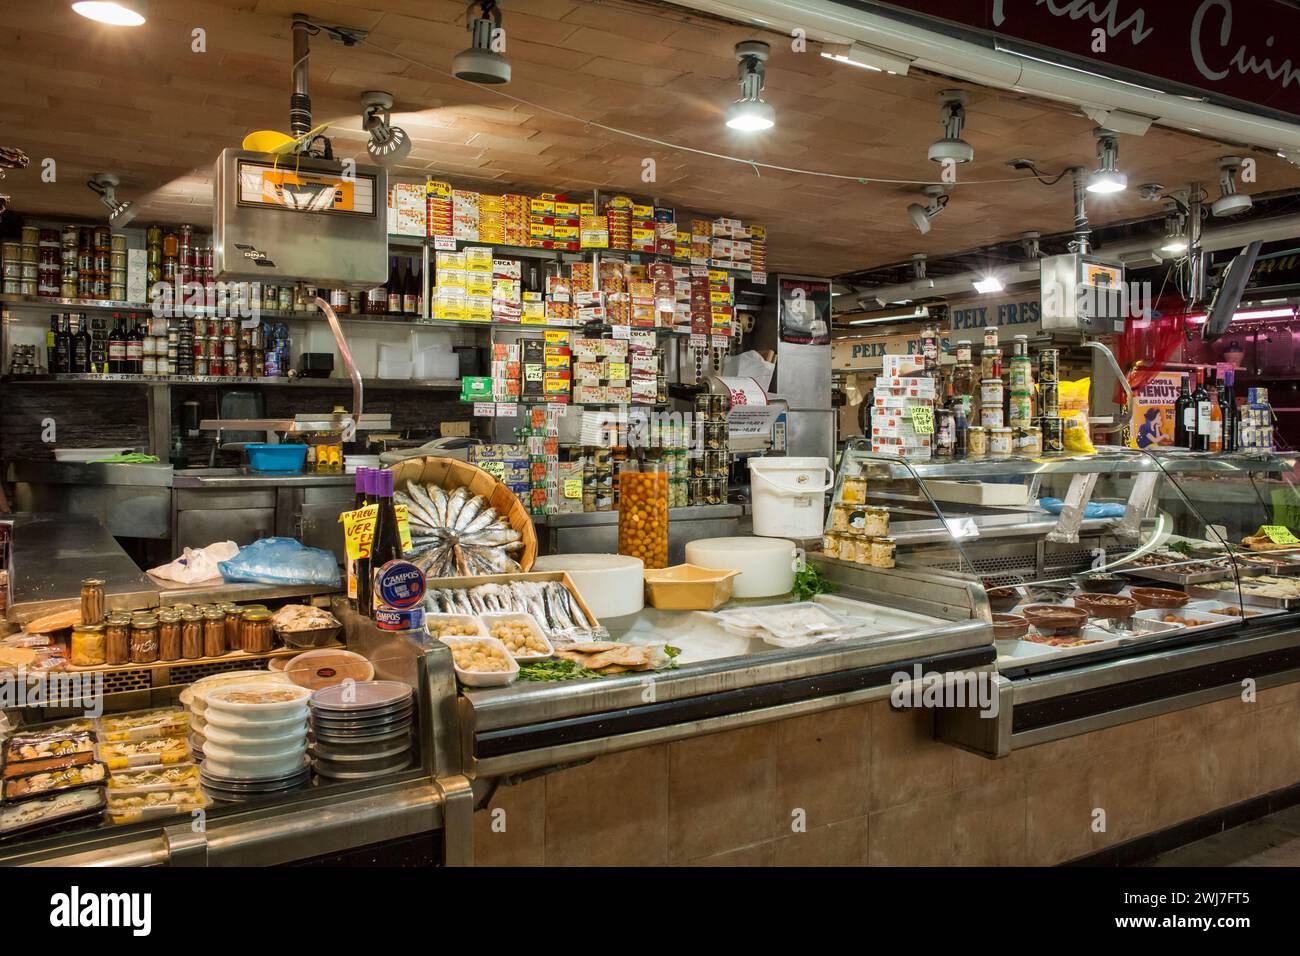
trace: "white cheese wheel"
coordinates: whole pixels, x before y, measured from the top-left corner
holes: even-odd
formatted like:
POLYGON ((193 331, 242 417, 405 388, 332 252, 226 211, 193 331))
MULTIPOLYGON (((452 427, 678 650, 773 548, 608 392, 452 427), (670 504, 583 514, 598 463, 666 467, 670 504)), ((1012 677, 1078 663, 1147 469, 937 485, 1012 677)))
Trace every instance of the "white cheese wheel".
POLYGON ((534 563, 533 571, 566 571, 593 615, 600 620, 638 613, 644 606, 643 560, 639 558, 612 554, 562 554, 539 556, 534 563))

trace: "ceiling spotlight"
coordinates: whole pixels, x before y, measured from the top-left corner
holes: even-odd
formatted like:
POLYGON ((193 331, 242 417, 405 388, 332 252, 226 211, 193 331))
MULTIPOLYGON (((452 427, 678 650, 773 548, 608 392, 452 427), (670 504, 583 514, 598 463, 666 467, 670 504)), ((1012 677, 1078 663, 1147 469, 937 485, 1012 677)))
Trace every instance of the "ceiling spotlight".
POLYGON ((1295 165, 1300 166, 1300 150, 1295 150, 1279 149, 1276 154, 1281 159, 1295 165))
POLYGON ((80 0, 71 4, 73 11, 94 21, 113 26, 139 26, 146 22, 148 7, 147 0, 80 0))
POLYGON ((944 191, 943 186, 933 185, 923 187, 922 192, 929 200, 928 204, 924 206, 916 203, 911 204, 907 207, 907 211, 913 225, 922 234, 928 234, 931 229, 931 221, 943 211, 950 198, 944 191))
POLYGON ((742 95, 726 111, 726 125, 730 128, 742 131, 757 131, 773 128, 775 120, 775 112, 773 107, 762 99, 760 95, 764 87, 765 63, 770 54, 770 46, 767 42, 751 40, 738 43, 735 48, 735 54, 738 61, 738 78, 742 95))
POLYGON ((962 90, 945 90, 940 93, 940 101, 942 106, 941 121, 944 131, 944 137, 931 145, 928 154, 930 160, 939 163, 969 163, 974 157, 973 147, 961 138, 965 120, 965 105, 968 95, 962 90))
POLYGON ((1098 168, 1088 175, 1087 191, 1097 194, 1107 194, 1123 191, 1127 186, 1127 176, 1117 170, 1118 154, 1117 136, 1113 131, 1099 127, 1095 132, 1097 139, 1098 168))
POLYGON ((876 72, 884 72, 897 75, 908 75, 912 60, 857 42, 846 44, 823 44, 820 56, 841 63, 876 72))
POLYGON ((505 34, 498 33, 502 23, 501 12, 494 0, 480 0, 469 3, 467 19, 471 40, 471 46, 454 57, 452 65, 453 76, 474 83, 491 84, 508 83, 511 77, 511 67, 505 57, 494 49, 494 38, 505 34), (476 5, 479 9, 479 16, 472 15, 476 5))
POLYGON ((983 279, 973 281, 973 287, 978 293, 985 294, 995 293, 1003 291, 1005 287, 1002 281, 995 276, 989 276, 983 279))
POLYGON ((122 228, 134 219, 138 211, 130 201, 118 201, 115 191, 120 182, 117 176, 107 173, 96 173, 92 179, 87 182, 87 186, 100 197, 100 201, 109 211, 108 221, 111 226, 122 228))
POLYGON ((395 165, 403 161, 410 154, 412 146, 411 139, 404 129, 391 125, 392 94, 380 91, 369 91, 362 94, 362 128, 368 132, 367 151, 372 159, 382 165, 395 165))
POLYGON ((1165 237, 1160 247, 1160 251, 1166 254, 1178 256, 1185 255, 1189 248, 1185 227, 1185 217, 1176 204, 1170 210, 1165 220, 1165 237))
POLYGON ((1212 203, 1211 212, 1216 217, 1226 217, 1241 214, 1251 209, 1253 205, 1252 197, 1247 194, 1237 193, 1235 177, 1243 161, 1240 157, 1229 156, 1220 158, 1217 162, 1220 172, 1221 197, 1212 203))

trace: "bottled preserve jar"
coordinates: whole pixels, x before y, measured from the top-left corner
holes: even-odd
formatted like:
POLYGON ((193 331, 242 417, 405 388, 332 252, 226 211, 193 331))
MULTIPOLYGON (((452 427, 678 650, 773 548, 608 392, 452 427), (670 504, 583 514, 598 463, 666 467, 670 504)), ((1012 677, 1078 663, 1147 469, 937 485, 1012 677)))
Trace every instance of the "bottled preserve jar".
POLYGON ((215 657, 222 656, 227 651, 225 635, 225 613, 220 607, 211 607, 204 612, 203 643, 203 657, 215 657))
POLYGON ((245 611, 243 618, 243 628, 242 632, 243 650, 252 653, 263 653, 271 650, 273 644, 271 612, 264 608, 253 608, 245 611))
POLYGON ((81 622, 87 624, 97 624, 103 622, 106 616, 105 583, 102 579, 93 579, 85 579, 81 582, 80 603, 81 622))
POLYGON ((134 615, 131 620, 130 645, 130 662, 135 663, 153 663, 159 660, 159 617, 155 614, 134 615))
POLYGON ((187 659, 196 659, 203 656, 203 615, 196 609, 190 609, 182 613, 181 624, 182 658, 187 659))
POLYGON ((84 623, 73 626, 70 644, 70 662, 77 666, 92 666, 106 664, 106 625, 97 623, 84 623))
POLYGON ((662 463, 652 462, 648 463, 626 462, 620 468, 619 485, 618 553, 641 558, 646 568, 663 568, 667 566, 669 509, 668 504, 668 473, 662 463))
POLYGON ((234 604, 226 604, 221 607, 224 614, 224 631, 226 651, 242 649, 242 617, 243 609, 234 604))
POLYGON ((181 613, 174 609, 167 609, 159 612, 159 660, 166 661, 172 661, 180 659, 182 655, 181 622, 181 613))
POLYGON ((116 613, 108 616, 105 627, 105 664, 118 665, 127 663, 129 659, 131 620, 130 614, 116 613))

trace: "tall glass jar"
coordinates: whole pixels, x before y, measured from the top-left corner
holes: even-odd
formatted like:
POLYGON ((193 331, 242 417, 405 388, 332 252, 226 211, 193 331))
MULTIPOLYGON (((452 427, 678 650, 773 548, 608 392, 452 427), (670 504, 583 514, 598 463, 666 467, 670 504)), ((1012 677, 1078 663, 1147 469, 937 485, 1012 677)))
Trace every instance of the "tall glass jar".
POLYGON ((132 663, 153 663, 159 660, 159 620, 157 614, 140 614, 132 617, 131 623, 129 656, 132 663))
POLYGON ((159 659, 165 661, 172 661, 180 659, 182 655, 181 613, 174 609, 164 609, 159 612, 159 659))
POLYGON ((118 665, 127 663, 129 659, 130 641, 131 615, 124 613, 109 614, 106 623, 105 646, 105 663, 112 665, 118 665))
POLYGON ((203 615, 196 609, 191 608, 182 613, 181 631, 182 639, 182 658, 191 660, 203 657, 203 640, 204 628, 203 615))
POLYGON ((255 608, 244 612, 242 639, 244 650, 251 653, 264 653, 270 651, 273 645, 272 618, 271 612, 264 608, 255 608))
POLYGON ((219 606, 206 609, 204 616, 203 657, 216 657, 224 655, 227 649, 225 635, 225 613, 219 606))
POLYGON ((622 464, 619 471, 619 496, 618 553, 641 558, 646 568, 665 568, 668 562, 669 476, 667 467, 662 463, 629 461, 622 464))

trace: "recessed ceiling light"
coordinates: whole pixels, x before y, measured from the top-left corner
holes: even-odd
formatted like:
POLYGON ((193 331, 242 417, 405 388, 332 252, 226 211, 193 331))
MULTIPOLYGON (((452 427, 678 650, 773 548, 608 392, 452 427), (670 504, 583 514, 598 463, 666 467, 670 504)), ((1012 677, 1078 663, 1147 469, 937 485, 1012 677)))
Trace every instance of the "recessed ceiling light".
POLYGON ((73 10, 80 15, 97 22, 115 26, 139 26, 146 22, 148 7, 147 0, 78 0, 71 4, 73 10))

